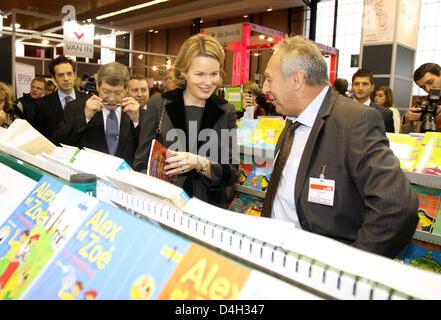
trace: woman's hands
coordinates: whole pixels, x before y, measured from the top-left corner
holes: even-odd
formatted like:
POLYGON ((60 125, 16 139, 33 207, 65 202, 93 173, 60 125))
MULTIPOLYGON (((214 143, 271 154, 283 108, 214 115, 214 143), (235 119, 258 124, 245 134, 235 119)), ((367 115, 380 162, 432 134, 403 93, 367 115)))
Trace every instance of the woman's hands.
POLYGON ((166 175, 171 176, 185 173, 190 171, 194 169, 198 172, 204 175, 209 178, 211 177, 210 170, 210 162, 205 158, 201 156, 192 153, 186 152, 182 152, 172 151, 168 150, 166 162, 168 163, 164 168, 166 175))

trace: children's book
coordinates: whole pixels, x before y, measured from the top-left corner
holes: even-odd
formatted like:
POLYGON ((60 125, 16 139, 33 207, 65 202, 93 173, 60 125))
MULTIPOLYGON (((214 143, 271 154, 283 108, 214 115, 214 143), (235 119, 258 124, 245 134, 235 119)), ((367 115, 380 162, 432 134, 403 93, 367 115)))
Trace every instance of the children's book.
POLYGON ((83 222, 71 239, 55 257, 25 294, 23 299, 76 300, 92 299, 111 300, 141 300, 156 299, 172 273, 182 261, 190 244, 188 240, 160 228, 106 203, 100 202, 83 222))
MULTIPOLYGON (((441 246, 414 239, 398 254, 398 259, 402 262, 409 265, 420 268, 430 271, 434 272, 441 273, 441 246)), ((424 286, 424 282, 420 285, 424 286)))
POLYGON ((243 154, 240 155, 240 160, 238 170, 238 178, 236 182, 236 184, 238 184, 243 185, 246 180, 255 163, 253 157, 246 156, 243 154))
POLYGON ((148 175, 165 181, 176 185, 176 181, 174 176, 169 176, 164 173, 164 168, 167 164, 166 162, 168 149, 155 139, 152 140, 151 148, 149 156, 147 172, 148 175))
POLYGON ((250 269, 238 263, 199 245, 195 243, 192 243, 181 262, 178 266, 161 292, 158 299, 163 300, 193 300, 197 299, 212 300, 228 300, 237 299, 240 292, 244 284, 250 273, 250 269))
POLYGON ((253 146, 253 145, 250 140, 254 132, 260 121, 261 120, 253 119, 249 119, 243 118, 238 121, 237 130, 237 144, 249 147, 253 146))
POLYGON ((389 134, 388 136, 390 144, 391 149, 395 155, 400 161, 400 166, 403 171, 413 172, 416 164, 417 160, 421 147, 421 139, 417 137, 399 134, 389 134))
POLYGON ((228 206, 228 210, 232 211, 251 215, 260 216, 263 205, 263 199, 261 198, 242 193, 238 192, 235 196, 232 201, 228 206))
POLYGON ((415 167, 414 172, 421 173, 430 174, 434 175, 441 176, 441 133, 437 132, 426 132, 421 142, 421 148, 415 167))
POLYGON ((286 121, 282 120, 266 118, 261 118, 263 119, 259 119, 259 123, 249 141, 256 147, 264 149, 275 149, 278 139, 285 125, 286 121))
POLYGON ((440 207, 441 201, 441 189, 436 189, 419 185, 411 184, 412 188, 416 193, 419 200, 418 212, 419 220, 417 230, 431 233, 435 225, 437 219, 437 215, 440 207))
POLYGON ((0 299, 18 299, 25 290, 55 253, 61 249, 64 244, 71 236, 96 204, 98 200, 66 185, 59 181, 44 175, 35 187, 2 225, 0 230, 9 230, 8 235, 0 244, 0 299))
POLYGON ((255 164, 247 177, 245 182, 243 184, 244 186, 249 187, 256 190, 262 191, 266 191, 268 187, 272 172, 273 168, 272 163, 268 162, 257 163, 255 164))

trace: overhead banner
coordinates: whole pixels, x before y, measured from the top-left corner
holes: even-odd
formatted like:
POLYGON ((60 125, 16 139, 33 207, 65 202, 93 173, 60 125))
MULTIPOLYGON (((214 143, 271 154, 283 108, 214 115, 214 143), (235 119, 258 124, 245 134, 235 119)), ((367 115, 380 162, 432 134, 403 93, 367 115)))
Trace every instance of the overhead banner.
POLYGON ((15 63, 16 85, 16 92, 17 98, 23 97, 23 93, 29 93, 32 80, 35 78, 35 66, 17 62, 15 63))
POLYGON ((242 39, 242 35, 243 25, 241 24, 233 24, 231 25, 221 26, 217 27, 205 28, 203 30, 204 34, 207 34, 212 36, 217 39, 220 43, 227 43, 237 41, 241 41, 242 39))
POLYGON ((93 58, 94 48, 93 49, 94 39, 94 30, 95 26, 92 24, 83 25, 79 25, 76 21, 66 21, 63 25, 64 45, 63 54, 69 56, 73 56, 87 58, 93 58))

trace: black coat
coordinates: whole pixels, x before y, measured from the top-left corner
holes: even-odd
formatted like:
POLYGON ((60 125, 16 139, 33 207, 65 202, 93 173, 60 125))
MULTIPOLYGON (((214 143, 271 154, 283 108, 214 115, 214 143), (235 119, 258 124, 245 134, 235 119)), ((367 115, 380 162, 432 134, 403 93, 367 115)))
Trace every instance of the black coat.
MULTIPOLYGON (((34 127, 42 134, 47 138, 50 139, 58 125, 62 119, 63 115, 63 109, 58 95, 58 91, 55 92, 38 100, 34 118, 34 127)), ((76 99, 80 99, 88 96, 86 94, 75 90, 76 99)))

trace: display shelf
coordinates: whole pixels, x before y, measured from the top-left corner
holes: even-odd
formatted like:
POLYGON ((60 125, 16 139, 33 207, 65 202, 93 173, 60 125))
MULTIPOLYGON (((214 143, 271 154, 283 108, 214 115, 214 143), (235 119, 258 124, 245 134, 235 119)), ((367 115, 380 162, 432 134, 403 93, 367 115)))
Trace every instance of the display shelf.
POLYGON ((429 187, 441 189, 441 176, 427 174, 419 173, 404 171, 404 172, 408 178, 411 183, 429 187))
POLYGON ((441 236, 439 235, 434 234, 422 231, 417 230, 414 234, 413 237, 413 239, 419 240, 430 243, 434 244, 441 245, 441 236))
POLYGON ((234 184, 233 187, 234 190, 238 192, 244 193, 250 195, 262 198, 265 198, 266 191, 256 190, 242 185, 236 184, 234 184))

